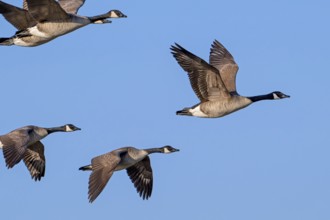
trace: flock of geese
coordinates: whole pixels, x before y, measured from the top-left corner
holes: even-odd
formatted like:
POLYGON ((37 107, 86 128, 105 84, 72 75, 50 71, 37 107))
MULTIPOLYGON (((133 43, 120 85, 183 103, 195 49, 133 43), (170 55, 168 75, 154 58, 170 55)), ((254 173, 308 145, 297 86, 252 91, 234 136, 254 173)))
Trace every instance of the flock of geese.
MULTIPOLYGON (((229 52, 219 41, 215 40, 211 46, 209 63, 190 52, 178 44, 172 45, 170 49, 174 57, 182 68, 187 72, 192 88, 201 102, 191 107, 185 108, 176 112, 177 115, 213 118, 221 117, 246 107, 255 102, 263 100, 275 100, 291 97, 279 91, 275 91, 268 94, 249 97, 239 95, 236 88, 236 78, 238 66, 229 52)), ((104 14, 90 17, 77 15, 79 8, 84 4, 85 0, 23 0, 23 9, 0 1, 0 12, 8 22, 12 24, 18 31, 10 38, 0 38, 0 45, 13 45, 29 47, 38 46, 89 24, 100 24, 111 23, 111 18, 123 18, 128 17, 118 10, 111 10, 104 14)), ((128 175, 142 199, 147 199, 151 196, 153 185, 153 175, 149 155, 153 153, 162 153, 166 154, 180 151, 168 145, 159 148, 139 149, 132 147, 123 147, 93 158, 91 164, 78 168, 83 171, 91 171, 89 179, 88 198, 92 203, 100 194, 115 171, 126 169, 128 175)), ((0 148, 2 148, 6 166, 10 169, 23 160, 33 180, 38 181, 45 175, 45 163, 44 146, 40 140, 55 132, 73 132, 81 129, 70 123, 59 127, 45 128, 31 125, 16 129, 6 134, 0 136, 0 148)))

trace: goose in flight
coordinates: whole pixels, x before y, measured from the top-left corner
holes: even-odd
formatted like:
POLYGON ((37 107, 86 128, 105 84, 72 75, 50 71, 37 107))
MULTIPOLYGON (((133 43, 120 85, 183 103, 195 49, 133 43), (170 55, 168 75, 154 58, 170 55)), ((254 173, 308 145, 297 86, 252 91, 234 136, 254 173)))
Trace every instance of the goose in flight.
POLYGON ((0 146, 3 150, 3 154, 5 159, 6 165, 9 169, 13 167, 23 159, 24 162, 29 171, 32 178, 36 181, 41 179, 45 174, 45 165, 44 146, 40 140, 44 138, 48 135, 55 132, 71 132, 76 131, 81 129, 71 124, 67 124, 59 127, 45 128, 31 125, 16 129, 4 135, 0 135, 0 146))
POLYGON ((209 118, 215 118, 224 116, 246 107, 255 102, 263 100, 275 100, 291 97, 279 91, 275 91, 268 94, 248 97, 241 96, 237 93, 236 86, 236 75, 238 70, 238 66, 235 62, 233 57, 229 52, 219 41, 215 40, 211 47, 209 63, 200 58, 177 44, 171 46, 171 52, 179 64, 188 74, 191 86, 200 101, 201 102, 189 108, 185 108, 175 113, 178 115, 182 115, 209 118))
POLYGON ((110 23, 109 18, 121 18, 128 17, 118 10, 112 10, 107 13, 91 17, 81 16, 76 14, 80 7, 84 4, 85 0, 61 0, 57 1, 53 0, 23 0, 23 9, 6 3, 0 0, 0 12, 8 22, 12 24, 18 31, 12 37, 6 38, 0 38, 0 45, 15 45, 29 47, 37 46, 43 44, 63 35, 90 24, 99 24, 110 23))
POLYGON ((89 183, 88 198, 91 203, 98 197, 115 171, 126 169, 127 173, 139 194, 143 199, 147 199, 151 196, 153 184, 153 175, 149 157, 148 155, 152 153, 172 153, 180 150, 174 148, 170 146, 165 146, 158 148, 143 149, 139 149, 132 147, 125 147, 117 149, 105 154, 96 157, 92 159, 91 164, 79 168, 79 170, 85 171, 88 170, 92 172, 89 178, 89 183))

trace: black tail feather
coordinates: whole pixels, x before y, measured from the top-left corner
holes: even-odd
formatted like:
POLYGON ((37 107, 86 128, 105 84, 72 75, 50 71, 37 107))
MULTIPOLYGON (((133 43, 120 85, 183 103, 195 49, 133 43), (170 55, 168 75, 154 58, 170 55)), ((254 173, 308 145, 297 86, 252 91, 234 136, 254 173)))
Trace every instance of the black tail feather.
POLYGON ((90 165, 85 165, 87 166, 83 166, 78 169, 84 171, 91 170, 92 170, 92 166, 90 165))
POLYGON ((191 112, 189 112, 189 108, 185 108, 176 112, 176 115, 181 115, 192 116, 191 112))
POLYGON ((0 38, 0 45, 4 45, 9 46, 14 44, 13 39, 11 38, 0 38))

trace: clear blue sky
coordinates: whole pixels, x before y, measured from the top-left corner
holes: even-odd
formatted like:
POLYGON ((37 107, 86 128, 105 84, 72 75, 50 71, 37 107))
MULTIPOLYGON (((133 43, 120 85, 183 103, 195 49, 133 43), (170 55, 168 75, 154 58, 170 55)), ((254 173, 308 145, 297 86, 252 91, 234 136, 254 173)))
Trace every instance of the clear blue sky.
MULTIPOLYGON (((10 170, 6 169, 4 159, 0 160, 1 189, 0 194, 1 219, 46 219, 50 220, 67 219, 144 219, 157 220, 180 219, 198 220, 202 219, 237 220, 330 220, 330 195, 329 86, 330 76, 328 63, 330 59, 329 1, 281 0, 277 1, 245 0, 227 1, 211 0, 197 1, 177 0, 159 1, 87 1, 78 13, 82 15, 95 15, 113 9, 120 9, 129 18, 115 20, 110 24, 89 26, 35 48, 1 47, 1 118, 0 135, 28 124, 49 127, 72 123, 83 129, 79 132, 54 134, 42 140, 46 148, 46 175, 41 182, 33 182, 23 162, 10 170), (196 104, 198 100, 190 87, 188 77, 170 54, 169 46, 176 42, 208 61, 210 45, 214 39, 219 39, 233 55, 240 68, 237 78, 238 90, 241 95, 258 95, 278 90, 291 95, 290 99, 261 102, 223 118, 209 119, 176 116, 174 111, 196 104), (89 164, 91 158, 120 147, 131 145, 140 148, 163 146, 168 144, 182 150, 178 153, 167 155, 150 155, 154 173, 154 186, 151 200, 143 201, 137 194, 125 171, 115 173, 102 193, 92 205, 88 203, 87 192, 89 172, 78 171, 79 166, 89 164)), ((13 35, 15 29, 1 17, 1 36, 6 37, 13 35)), ((21 0, 12 0, 13 5, 21 6, 21 0)))

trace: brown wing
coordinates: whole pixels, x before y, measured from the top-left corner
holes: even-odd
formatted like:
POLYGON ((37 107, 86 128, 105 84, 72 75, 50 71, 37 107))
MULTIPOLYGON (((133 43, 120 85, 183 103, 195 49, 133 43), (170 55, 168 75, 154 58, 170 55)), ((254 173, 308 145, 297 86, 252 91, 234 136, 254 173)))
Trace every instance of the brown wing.
POLYGON ((18 163, 19 163, 24 156, 26 150, 30 143, 29 144, 30 139, 29 134, 34 131, 32 130, 34 129, 27 127, 25 127, 18 129, 0 137, 0 141, 2 142, 3 146, 3 153, 5 160, 7 168, 11 168, 18 163))
POLYGON ((151 196, 152 192, 153 182, 153 178, 152 169, 150 163, 150 159, 147 155, 143 160, 130 167, 126 169, 127 173, 135 187, 140 196, 144 199, 147 199, 151 196))
POLYGON ((23 30, 33 26, 37 23, 36 22, 32 16, 28 13, 28 11, 0 1, 0 12, 5 18, 8 22, 12 24, 15 28, 19 30, 23 30))
POLYGON ((222 80, 229 92, 232 93, 237 94, 236 87, 236 77, 238 70, 238 66, 234 60, 233 56, 229 53, 229 52, 219 41, 215 40, 212 45, 211 47, 210 56, 210 64, 219 70, 221 77, 222 80))
POLYGON ((29 146, 28 147, 24 155, 24 156, 23 160, 30 173, 32 178, 36 181, 41 179, 45 174, 45 162, 44 149, 44 145, 39 141, 34 144, 29 146))
POLYGON ((116 167, 119 163, 121 159, 120 158, 117 154, 116 154, 112 152, 99 156, 92 159, 92 172, 89 178, 89 189, 88 194, 89 202, 93 202, 103 190, 105 186, 111 177, 116 167))
POLYGON ((76 14, 81 6, 84 4, 85 0, 59 0, 58 2, 60 5, 67 13, 76 14))
POLYGON ((195 93, 202 102, 215 99, 219 99, 230 96, 219 74, 218 70, 200 58, 185 49, 179 45, 175 44, 176 45, 171 47, 172 53, 175 58, 180 65, 188 74, 190 81, 192 87, 195 93))
POLYGON ((70 17, 59 4, 59 3, 54 0, 26 0, 28 5, 29 11, 29 12, 35 20, 40 21, 38 22, 53 21, 59 21, 69 19, 70 17))

